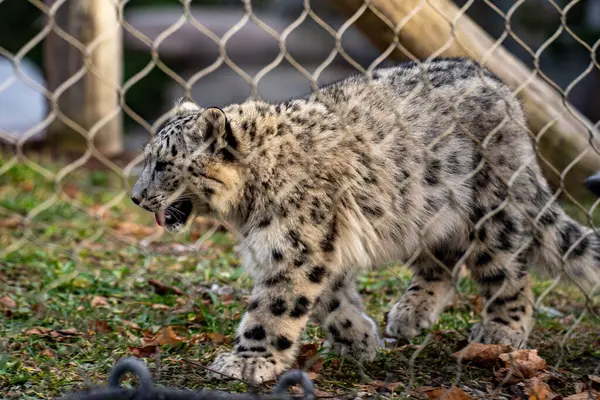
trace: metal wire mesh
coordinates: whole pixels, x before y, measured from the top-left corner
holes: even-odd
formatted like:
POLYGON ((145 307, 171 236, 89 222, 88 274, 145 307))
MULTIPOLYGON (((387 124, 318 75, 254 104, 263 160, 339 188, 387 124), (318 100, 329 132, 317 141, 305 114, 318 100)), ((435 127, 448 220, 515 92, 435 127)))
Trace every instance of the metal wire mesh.
MULTIPOLYGON (((49 2, 27 0, 47 18, 39 33, 14 55, 0 46, 0 54, 14 65, 15 77, 0 83, 0 92, 19 79, 48 99, 49 111, 45 119, 16 139, 0 132, 7 148, 0 164, 1 204, 0 280, 5 288, 2 351, 9 355, 2 374, 8 396, 25 393, 45 397, 102 377, 113 359, 129 354, 152 359, 159 382, 189 388, 217 384, 203 376, 213 356, 232 343, 233 332, 249 300, 251 284, 232 252, 237 240, 246 236, 224 221, 199 217, 184 237, 171 237, 161 228, 151 228, 147 214, 130 204, 129 193, 145 157, 141 152, 124 162, 107 156, 96 147, 95 137, 122 113, 148 131, 150 140, 170 115, 166 113, 149 122, 130 107, 125 100, 128 91, 157 69, 179 84, 189 99, 195 84, 208 79, 220 67, 227 66, 249 85, 251 99, 260 99, 259 83, 281 64, 288 63, 310 83, 313 100, 319 101, 322 74, 340 56, 357 73, 373 78, 374 71, 394 56, 416 61, 462 52, 488 68, 510 37, 534 60, 528 75, 510 82, 515 97, 528 97, 530 102, 547 102, 562 114, 549 116, 538 132, 523 126, 539 149, 555 127, 577 122, 579 130, 571 136, 590 145, 565 160, 561 169, 554 166, 547 153, 537 152, 550 181, 557 183, 544 210, 530 221, 535 226, 554 202, 569 201, 572 211, 591 226, 598 201, 586 205, 565 189, 569 175, 585 157, 595 157, 598 122, 591 123, 568 103, 572 89, 586 76, 600 71, 597 56, 600 38, 591 45, 571 29, 566 19, 578 0, 561 5, 551 0, 546 1, 560 16, 560 25, 535 51, 511 27, 511 18, 527 0, 518 0, 505 12, 489 0, 482 1, 506 23, 503 33, 487 48, 478 50, 461 29, 468 20, 467 11, 477 2, 469 0, 449 19, 446 1, 419 1, 405 14, 397 1, 333 2, 352 12, 337 30, 315 12, 309 0, 304 0, 301 14, 279 33, 262 20, 249 0, 240 1, 244 16, 220 37, 194 18, 191 1, 181 1, 181 18, 153 40, 132 26, 123 15, 128 1, 113 1, 118 22, 85 44, 59 26, 55 17, 68 0, 49 2), (80 68, 51 92, 21 73, 21 62, 33 48, 52 35, 57 35, 83 55, 80 68), (185 79, 161 58, 161 44, 187 23, 218 46, 218 58, 185 79), (93 51, 122 31, 146 45, 151 61, 123 83, 109 80, 93 61, 93 51), (62 111, 61 97, 88 73, 96 76, 118 96, 119 100, 88 127, 62 111), (560 35, 568 35, 591 54, 588 67, 564 89, 544 74, 540 57, 560 35), (228 41, 250 21, 280 44, 278 56, 251 75, 228 55, 228 41), (305 21, 313 21, 333 38, 336 45, 312 73, 287 50, 288 37, 305 21), (381 36, 391 38, 367 68, 344 49, 344 34, 368 14, 382 21, 389 31, 381 36), (26 149, 29 140, 58 121, 85 140, 85 152, 74 157, 49 158, 26 149), (412 54, 403 35, 411 21, 422 17, 425 9, 434 10, 450 35, 437 41, 444 44, 425 54, 412 54), (68 377, 64 377, 65 357, 76 357, 68 377), (558 95, 549 99, 544 85, 549 85, 558 95), (53 381, 52 374, 59 374, 65 381, 53 381), (99 163, 102 173, 90 166, 99 163)), ((432 250, 424 246, 402 263, 409 266, 424 253, 453 277, 457 295, 448 312, 434 328, 407 343, 386 339, 386 347, 373 366, 316 350, 325 335, 313 324, 304 333, 299 363, 316 378, 317 395, 340 398, 382 396, 401 398, 430 396, 435 387, 454 385, 471 397, 516 396, 545 399, 551 397, 530 381, 541 373, 516 379, 450 356, 466 344, 467 329, 496 298, 480 299, 463 273, 464 255, 450 271, 432 250)), ((542 377, 555 390, 587 390, 591 399, 600 388, 596 377, 600 368, 598 298, 578 285, 560 286, 562 275, 550 282, 541 278, 535 287, 537 298, 534 305, 541 322, 533 326, 533 343, 550 362, 542 377), (574 367, 580 357, 581 369, 574 367)), ((389 309, 410 284, 405 269, 395 266, 360 276, 359 287, 370 313, 389 309)), ((564 260, 586 237, 582 236, 565 255, 552 248, 543 249, 564 260)), ((423 84, 407 97, 407 104, 431 83, 424 73, 423 84)), ((490 132, 483 141, 463 129, 463 133, 484 146, 497 131, 490 132)), ((502 211, 502 207, 482 216, 475 228, 502 211)), ((410 130, 410 122, 397 115, 399 130, 410 130)), ((437 220, 434 216, 421 230, 436 229, 437 220)), ((485 168, 482 162, 464 180, 470 179, 485 168)), ((346 188, 341 187, 334 199, 339 202, 346 188)), ((389 101, 367 86, 380 101, 389 101)), ((429 144, 430 151, 442 137, 429 144)), ((380 323, 384 315, 372 315, 380 323)), ((515 256, 528 245, 515 249, 515 256)))

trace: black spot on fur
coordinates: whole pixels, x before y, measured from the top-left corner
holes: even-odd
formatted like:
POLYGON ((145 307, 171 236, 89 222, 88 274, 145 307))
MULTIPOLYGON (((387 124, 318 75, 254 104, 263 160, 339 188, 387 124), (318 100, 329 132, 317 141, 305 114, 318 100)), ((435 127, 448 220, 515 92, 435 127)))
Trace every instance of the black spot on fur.
POLYGON ((300 236, 297 230, 291 230, 287 232, 287 235, 286 235, 292 246, 293 247, 295 248, 299 247, 300 241, 300 236))
POLYGON ((244 331, 244 336, 246 339, 255 340, 262 340, 266 337, 266 333, 264 327, 260 325, 258 325, 250 329, 245 332, 244 331))
MULTIPOLYGON (((558 229, 559 239, 559 246, 563 255, 573 246, 573 244, 577 241, 581 235, 580 227, 571 221, 566 221, 562 228, 558 229)), ((576 253, 579 253, 576 248, 571 251, 568 258, 576 257, 576 253)), ((583 241, 576 247, 580 248, 583 241)))
POLYGON ((483 266, 488 264, 492 261, 492 257, 489 252, 484 251, 484 252, 481 253, 477 255, 476 261, 476 265, 479 266, 483 266))
POLYGON ((499 271, 495 271, 488 274, 482 276, 477 279, 481 284, 489 285, 492 284, 500 284, 506 279, 506 275, 504 271, 500 270, 499 271))
POLYGON ((263 282, 267 286, 273 286, 289 280, 289 278, 282 273, 280 273, 271 277, 270 277, 263 282))
POLYGON ((292 343, 289 339, 284 336, 279 335, 281 336, 278 336, 276 341, 275 344, 276 349, 280 351, 283 351, 291 347, 292 343))
POLYGON ((316 266, 311 269, 311 270, 308 275, 309 280, 314 283, 321 283, 326 275, 327 271, 325 267, 321 266, 316 266))
POLYGON ((495 299, 492 303, 492 304, 496 306, 500 306, 505 304, 510 303, 517 301, 520 297, 522 293, 517 293, 517 294, 507 297, 499 297, 495 299))
POLYGON ((270 218, 264 218, 258 223, 258 227, 260 228, 264 228, 270 225, 272 221, 272 219, 270 218))
POLYGON ((176 147, 174 144, 171 148, 171 153, 172 157, 173 157, 177 156, 178 152, 176 147))
POLYGON ((441 170, 441 163, 439 159, 429 159, 428 164, 425 168, 424 175, 424 180, 426 184, 431 186, 439 183, 440 179, 439 175, 441 170))
POLYGON ((339 331, 335 325, 331 324, 328 328, 329 332, 336 338, 340 336, 340 332, 339 331))
POLYGON ((411 286, 406 290, 411 291, 420 291, 422 288, 420 286, 416 285, 412 286, 411 286))
POLYGON ((275 249, 273 250, 272 251, 272 255, 273 259, 277 262, 281 261, 283 258, 283 254, 280 249, 275 249))
POLYGON ((339 299, 335 298, 333 298, 330 302, 328 306, 328 310, 330 313, 334 311, 340 306, 340 302, 339 299))
POLYGON ((250 301, 247 309, 248 311, 252 311, 258 308, 259 306, 259 301, 256 299, 250 301))
POLYGON ((304 296, 300 296, 296 301, 294 308, 289 315, 293 318, 299 318, 307 314, 309 310, 310 302, 310 300, 304 296))
POLYGON ((332 286, 332 290, 335 291, 333 292, 341 290, 344 286, 346 277, 345 276, 341 276, 335 280, 332 286))
POLYGON ((330 224, 328 233, 325 235, 324 239, 321 240, 320 245, 321 250, 325 252, 332 252, 336 249, 334 244, 338 234, 337 227, 337 219, 334 215, 330 224))
POLYGON ((509 322, 502 318, 498 317, 495 318, 491 321, 497 323, 504 325, 509 325, 509 322))
POLYGON ((538 219, 539 223, 543 226, 548 226, 553 225, 557 222, 558 218, 558 214, 557 213, 553 208, 549 208, 549 209, 545 211, 543 215, 538 219))
POLYGON ((347 319, 341 324, 342 328, 347 329, 351 328, 353 325, 352 321, 348 319, 347 319))
POLYGON ((280 297, 274 300, 271 304, 269 308, 272 314, 276 316, 279 316, 286 312, 287 308, 286 303, 284 298, 280 297))

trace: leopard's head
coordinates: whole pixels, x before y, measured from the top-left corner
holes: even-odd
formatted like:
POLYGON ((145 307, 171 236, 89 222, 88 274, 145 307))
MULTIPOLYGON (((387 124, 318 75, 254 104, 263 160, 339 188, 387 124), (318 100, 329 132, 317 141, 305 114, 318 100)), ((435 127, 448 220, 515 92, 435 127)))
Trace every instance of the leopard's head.
POLYGON ((144 149, 144 165, 140 175, 131 192, 131 200, 139 206, 155 214, 156 221, 168 231, 177 232, 186 225, 193 215, 211 214, 226 215, 232 208, 234 199, 241 185, 240 178, 241 164, 237 150, 239 146, 224 111, 218 108, 203 109, 190 102, 181 102, 171 112, 171 116, 144 149))

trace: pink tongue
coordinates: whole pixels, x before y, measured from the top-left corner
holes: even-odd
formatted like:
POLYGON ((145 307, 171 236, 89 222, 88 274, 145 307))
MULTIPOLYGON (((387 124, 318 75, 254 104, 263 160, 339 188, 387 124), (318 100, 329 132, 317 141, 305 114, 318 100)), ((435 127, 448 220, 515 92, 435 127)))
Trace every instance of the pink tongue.
POLYGON ((164 226, 165 222, 165 213, 163 212, 159 212, 161 213, 155 213, 155 217, 156 221, 159 226, 164 226))

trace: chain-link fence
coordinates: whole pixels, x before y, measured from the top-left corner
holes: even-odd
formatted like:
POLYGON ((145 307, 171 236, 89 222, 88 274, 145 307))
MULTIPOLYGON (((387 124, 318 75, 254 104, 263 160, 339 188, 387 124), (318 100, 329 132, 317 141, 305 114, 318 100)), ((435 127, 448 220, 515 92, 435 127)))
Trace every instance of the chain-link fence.
POLYGON ((0 1, 0 15, 14 22, 1 34, 0 55, 6 67, 0 86, 0 137, 4 145, 0 158, 0 330, 0 375, 2 398, 49 398, 104 380, 115 360, 131 355, 145 359, 160 385, 191 389, 215 387, 232 392, 263 391, 272 384, 255 382, 292 367, 302 368, 315 383, 317 397, 594 399, 600 396, 600 320, 597 297, 600 251, 595 230, 597 198, 583 186, 583 180, 600 169, 598 148, 600 11, 595 1, 509 1, 389 0, 176 2, 96 1, 0 1), (528 269, 535 263, 550 267, 550 277, 528 269), (169 110, 181 95, 200 106, 178 103, 176 115, 169 110), (178 236, 167 232, 182 222, 188 227, 178 236), (350 83, 319 88, 354 74, 350 83), (473 62, 438 60, 445 57, 465 57, 473 62), (44 66, 40 77, 28 60, 44 66), (541 170, 551 186, 541 183, 541 170))

